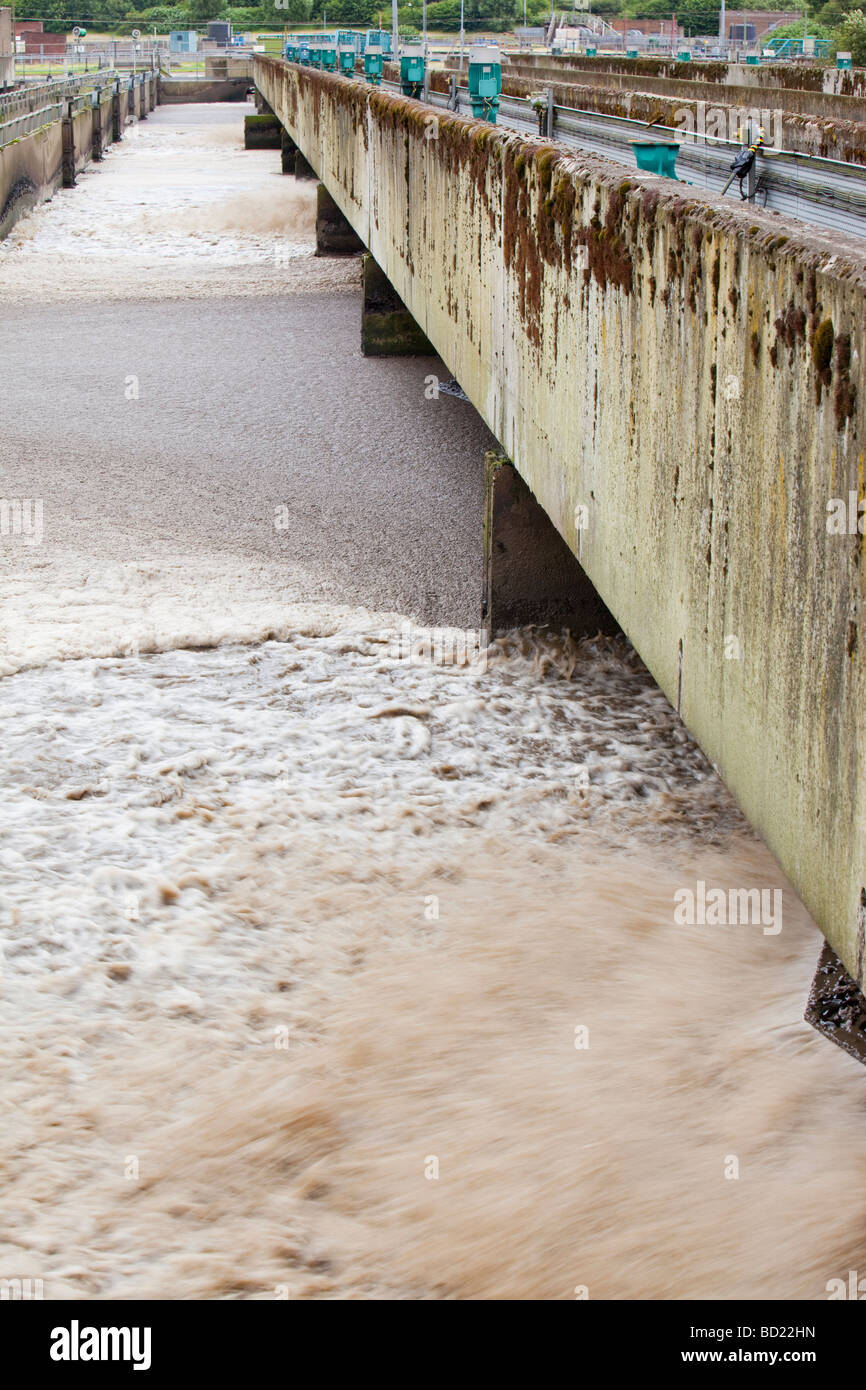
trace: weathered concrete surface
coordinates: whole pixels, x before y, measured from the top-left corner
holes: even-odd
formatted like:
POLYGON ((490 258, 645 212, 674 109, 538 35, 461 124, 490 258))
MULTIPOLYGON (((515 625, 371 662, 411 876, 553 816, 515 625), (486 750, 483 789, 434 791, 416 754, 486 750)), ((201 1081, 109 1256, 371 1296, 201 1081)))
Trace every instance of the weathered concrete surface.
POLYGON ((514 627, 538 624, 567 629, 575 636, 615 633, 620 630, 576 559, 511 462, 490 451, 485 458, 484 565, 481 623, 489 636, 514 627))
POLYGON ((282 149, 282 127, 276 115, 256 114, 245 116, 244 121, 244 149, 282 149))
POLYGON ((296 178, 301 179, 317 179, 318 175, 316 170, 300 149, 296 148, 293 171, 296 178))
POLYGON ((280 130, 281 168, 282 174, 294 174, 296 166, 297 148, 283 127, 281 125, 280 130))
POLYGON ((56 121, 11 144, 0 147, 0 238, 5 237, 15 223, 41 201, 52 196, 62 180, 62 134, 60 121, 56 121))
POLYGON ((250 79, 244 76, 215 79, 173 78, 160 74, 158 104, 168 104, 194 102, 209 102, 244 101, 250 86, 250 79))
POLYGON ((363 243, 342 213, 324 186, 320 183, 317 188, 316 255, 349 255, 362 253, 365 249, 363 243))
POLYGON ((595 66, 590 60, 582 67, 550 60, 540 63, 522 58, 502 68, 504 81, 525 79, 535 87, 550 83, 596 87, 625 94, 637 92, 656 95, 678 102, 704 100, 713 105, 760 106, 784 110, 790 116, 844 122, 861 123, 864 119, 863 97, 865 89, 858 75, 851 81, 851 73, 833 73, 834 77, 850 79, 829 85, 826 89, 790 85, 769 77, 779 72, 779 66, 764 69, 722 64, 666 64, 660 60, 639 60, 630 67, 624 63, 595 66), (763 74, 764 81, 747 79, 746 74, 763 74), (727 77, 712 76, 715 69, 724 69, 727 77))
POLYGON ((830 500, 864 497, 866 461, 866 268, 861 243, 816 235, 805 227, 641 174, 625 179, 621 168, 441 112, 431 129, 429 107, 262 57, 255 77, 266 97, 582 564, 606 603, 774 852, 851 973, 860 968, 866 880, 866 634, 863 630, 864 536, 827 530, 830 500))
POLYGON ((563 55, 556 58, 549 54, 527 54, 516 51, 507 54, 507 67, 551 74, 554 80, 570 81, 564 74, 571 71, 589 74, 619 74, 632 84, 656 77, 742 87, 779 89, 860 98, 866 97, 866 68, 842 70, 816 63, 795 62, 763 63, 757 65, 720 61, 690 61, 683 63, 671 58, 645 57, 634 60, 612 55, 593 59, 580 55, 563 55))
POLYGON ((207 54, 205 58, 205 77, 217 79, 234 78, 244 78, 247 82, 247 86, 251 82, 253 74, 253 61, 251 55, 239 56, 228 54, 207 54))
POLYGON ((404 303, 372 255, 365 254, 362 265, 362 306, 361 345, 364 356, 396 356, 411 355, 432 356, 435 350, 404 303))

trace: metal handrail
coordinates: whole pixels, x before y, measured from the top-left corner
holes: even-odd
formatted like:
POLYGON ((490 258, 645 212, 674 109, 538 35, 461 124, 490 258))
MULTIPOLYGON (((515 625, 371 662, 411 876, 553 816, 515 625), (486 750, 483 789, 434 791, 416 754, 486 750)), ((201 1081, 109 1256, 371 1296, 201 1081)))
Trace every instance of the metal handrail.
POLYGON ((67 99, 82 92, 91 90, 96 86, 101 87, 117 79, 113 69, 106 68, 94 73, 75 78, 59 79, 14 91, 0 98, 0 121, 24 107, 22 114, 59 99, 67 99))
MULTIPOLYGON (((816 226, 866 236, 866 166, 827 157, 763 146, 756 170, 756 201, 760 205, 816 226)), ((698 135, 643 121, 553 105, 547 137, 565 146, 597 154, 635 168, 631 137, 641 139, 650 130, 681 141, 680 159, 687 187, 689 180, 700 181, 708 192, 721 194, 729 172, 729 155, 742 145, 725 137, 698 135)), ((501 96, 498 123, 523 134, 539 134, 538 111, 530 98, 501 96)), ((456 110, 469 106, 468 87, 455 84, 456 110)), ((449 94, 430 90, 428 97, 430 104, 448 109, 449 94)), ((399 93, 399 84, 386 79, 382 86, 399 93)))
MULTIPOLYGON (((93 105, 94 92, 98 93, 98 101, 102 100, 103 92, 123 89, 131 89, 135 80, 132 75, 117 76, 107 69, 86 79, 68 79, 61 83, 44 84, 29 93, 31 104, 36 95, 43 97, 42 104, 15 116, 3 118, 8 110, 0 99, 0 148, 7 146, 29 134, 69 115, 77 114, 93 105), (44 101, 45 96, 55 96, 55 101, 44 101)), ((142 83, 150 75, 144 72, 138 80, 142 83)))
POLYGON ((64 107, 63 103, 56 103, 0 124, 0 149, 20 139, 25 135, 53 123, 62 118, 64 107))

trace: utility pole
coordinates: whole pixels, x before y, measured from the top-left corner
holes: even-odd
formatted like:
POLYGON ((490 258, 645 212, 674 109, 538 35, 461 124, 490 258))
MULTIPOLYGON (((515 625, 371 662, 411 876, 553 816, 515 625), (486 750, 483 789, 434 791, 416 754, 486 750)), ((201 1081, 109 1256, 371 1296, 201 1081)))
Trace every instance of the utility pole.
POLYGON ((465 39, 464 22, 464 0, 461 0, 460 11, 460 72, 462 76, 464 56, 464 43, 465 39))
POLYGON ((398 28, 398 9, 397 0, 392 0, 392 61, 399 61, 398 28))

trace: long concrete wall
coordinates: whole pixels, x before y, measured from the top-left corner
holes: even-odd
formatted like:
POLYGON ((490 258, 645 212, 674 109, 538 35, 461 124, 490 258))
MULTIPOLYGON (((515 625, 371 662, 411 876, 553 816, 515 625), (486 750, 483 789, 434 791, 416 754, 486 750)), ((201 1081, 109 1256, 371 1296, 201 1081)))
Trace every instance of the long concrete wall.
POLYGON ((16 222, 41 201, 52 196, 62 181, 62 136, 61 123, 56 121, 10 144, 0 147, 0 239, 6 236, 16 222))
POLYGON ((256 63, 256 84, 516 465, 653 673, 782 865, 850 971, 862 976, 866 876, 866 634, 864 630, 864 537, 855 529, 832 534, 828 508, 864 497, 866 268, 862 244, 812 235, 808 228, 617 167, 363 87, 264 57, 256 63))
POLYGON ((102 87, 97 106, 92 104, 90 91, 70 102, 60 103, 58 109, 71 114, 61 116, 0 146, 0 240, 39 202, 50 198, 62 183, 72 181, 93 158, 98 158, 114 139, 115 123, 120 134, 130 117, 143 119, 156 103, 156 76, 148 76, 131 90, 124 84, 115 96, 111 82, 102 87))
POLYGON ((207 103, 245 100, 252 78, 235 75, 228 78, 221 78, 169 77, 163 74, 159 80, 159 104, 207 103))
MULTIPOLYGON (((779 81, 779 68, 752 68, 723 64, 666 63, 653 60, 637 61, 629 67, 624 61, 598 62, 586 59, 581 67, 559 60, 538 61, 522 56, 503 67, 503 77, 530 81, 536 86, 553 83, 592 86, 625 95, 632 93, 653 94, 676 102, 703 101, 713 104, 768 107, 809 119, 857 123, 864 121, 864 96, 866 92, 862 70, 832 73, 840 81, 806 88, 795 85, 791 70, 781 72, 789 78, 787 84, 779 81)), ((822 69, 815 69, 815 77, 819 80, 822 69)))
POLYGON ((619 73, 633 86, 639 86, 648 78, 663 78, 751 88, 778 89, 801 92, 833 94, 863 99, 866 95, 866 67, 839 70, 825 64, 801 62, 772 62, 755 65, 722 61, 678 61, 670 58, 646 57, 636 59, 614 56, 589 57, 576 55, 525 54, 515 50, 506 54, 509 62, 521 68, 550 74, 555 81, 586 81, 588 74, 619 73), (570 71, 586 74, 574 79, 564 75, 570 71))

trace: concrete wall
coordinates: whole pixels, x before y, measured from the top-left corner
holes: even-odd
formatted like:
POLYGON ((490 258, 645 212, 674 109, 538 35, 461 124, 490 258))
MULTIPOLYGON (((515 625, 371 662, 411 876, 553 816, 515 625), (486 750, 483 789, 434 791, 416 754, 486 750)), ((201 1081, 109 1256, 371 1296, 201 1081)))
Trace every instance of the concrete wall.
POLYGON ((843 70, 817 63, 785 62, 752 65, 716 61, 679 63, 675 59, 646 57, 633 60, 614 56, 591 59, 577 55, 564 55, 556 59, 548 54, 529 55, 514 51, 508 55, 509 61, 522 69, 551 72, 555 81, 588 80, 586 75, 573 80, 564 74, 571 71, 587 74, 622 74, 632 86, 643 85, 645 78, 659 78, 703 82, 740 87, 776 89, 864 98, 866 94, 866 68, 843 70))
MULTIPOLYGON (((618 68, 604 63, 597 66, 589 59, 584 67, 566 66, 553 60, 535 62, 530 58, 520 58, 503 68, 504 77, 524 77, 538 86, 555 82, 594 86, 623 93, 641 92, 654 94, 678 101, 704 100, 708 102, 747 106, 758 104, 784 110, 795 115, 858 123, 863 121, 866 82, 861 81, 861 70, 832 74, 841 81, 829 85, 827 90, 797 87, 770 80, 779 68, 752 68, 723 64, 665 64, 659 60, 637 60, 629 67, 624 63, 618 68), (724 69, 726 77, 713 77, 714 69, 724 69), (755 80, 746 80, 746 74, 756 74, 755 80), (667 67, 669 72, 656 72, 667 67)), ((791 72, 783 70, 790 80, 791 72)))
POLYGON ((173 78, 160 75, 159 82, 159 104, 171 104, 195 102, 209 102, 244 101, 251 84, 251 78, 242 76, 218 80, 187 78, 173 78))
POLYGON ((215 79, 244 78, 251 82, 253 75, 253 55, 240 56, 224 53, 219 55, 208 55, 205 60, 205 77, 215 79))
POLYGON ((94 110, 89 104, 73 114, 72 122, 74 141, 74 164, 76 174, 81 172, 91 159, 94 127, 94 110))
POLYGON ((866 897, 866 635, 864 631, 864 536, 828 533, 828 502, 866 494, 866 264, 862 243, 821 237, 800 225, 621 168, 593 156, 579 156, 349 82, 260 57, 255 81, 519 470, 649 667, 778 859, 850 971, 860 973, 866 897))
POLYGON ((41 201, 52 196, 62 181, 62 144, 61 123, 57 121, 13 143, 0 148, 0 239, 6 236, 16 222, 41 201))
MULTIPOLYGON (((8 144, 0 146, 0 239, 6 236, 13 226, 38 203, 51 197, 66 177, 69 182, 89 163, 99 149, 105 149, 113 139, 112 92, 110 85, 102 90, 99 107, 92 107, 89 95, 83 100, 73 101, 70 122, 72 137, 66 171, 64 171, 64 122, 59 119, 8 144), (101 130, 101 142, 94 139, 101 130)), ((156 94, 155 77, 139 87, 138 108, 145 111, 152 109, 156 94)), ((129 91, 124 88, 119 94, 120 128, 121 133, 131 113, 129 91)))

